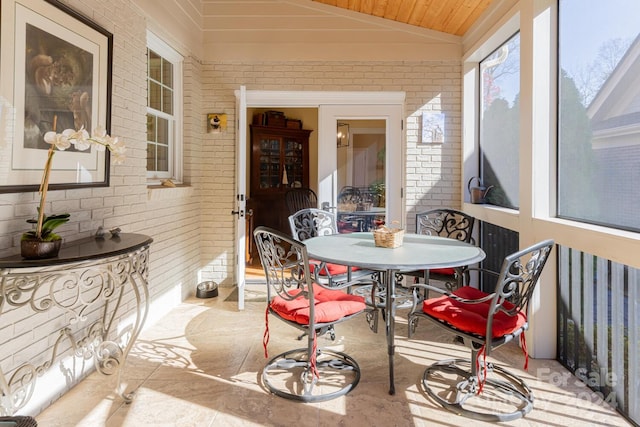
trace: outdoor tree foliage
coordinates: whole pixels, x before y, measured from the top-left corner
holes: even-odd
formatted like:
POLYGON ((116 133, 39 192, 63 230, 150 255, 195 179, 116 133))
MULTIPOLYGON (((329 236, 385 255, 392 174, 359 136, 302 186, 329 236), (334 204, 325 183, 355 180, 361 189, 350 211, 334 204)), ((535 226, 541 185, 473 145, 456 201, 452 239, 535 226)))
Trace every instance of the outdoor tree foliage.
POLYGON ((582 103, 582 96, 578 90, 574 80, 562 69, 560 82, 558 148, 559 152, 558 183, 558 211, 561 216, 572 218, 583 218, 587 216, 594 220, 598 217, 598 204, 595 200, 596 193, 588 190, 594 188, 594 178, 597 166, 593 155, 591 122, 582 103))

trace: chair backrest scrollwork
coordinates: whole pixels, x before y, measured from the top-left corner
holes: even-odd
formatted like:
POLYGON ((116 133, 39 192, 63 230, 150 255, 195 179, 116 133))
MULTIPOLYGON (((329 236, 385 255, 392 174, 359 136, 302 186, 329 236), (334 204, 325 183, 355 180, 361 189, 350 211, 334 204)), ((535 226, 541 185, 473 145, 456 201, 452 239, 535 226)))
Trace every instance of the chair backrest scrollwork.
POLYGON ((275 230, 261 226, 254 229, 254 237, 267 282, 267 297, 269 301, 277 295, 285 299, 290 300, 305 297, 313 301, 311 282, 311 275, 309 269, 309 263, 306 246, 299 242, 294 240, 275 230), (290 292, 297 289, 301 290, 297 292, 290 292))
POLYGON ((475 218, 460 211, 449 209, 435 209, 416 214, 416 234, 432 235, 451 238, 470 243, 473 241, 472 236, 475 218))
POLYGON ((333 212, 315 208, 301 209, 288 217, 292 235, 294 239, 301 241, 314 237, 324 235, 338 234, 336 216, 333 212))
POLYGON ((520 251, 505 257, 494 291, 494 296, 489 311, 487 330, 487 336, 491 337, 492 325, 492 320, 496 312, 501 311, 511 316, 521 312, 528 315, 529 303, 544 267, 554 244, 554 240, 545 240, 520 251))

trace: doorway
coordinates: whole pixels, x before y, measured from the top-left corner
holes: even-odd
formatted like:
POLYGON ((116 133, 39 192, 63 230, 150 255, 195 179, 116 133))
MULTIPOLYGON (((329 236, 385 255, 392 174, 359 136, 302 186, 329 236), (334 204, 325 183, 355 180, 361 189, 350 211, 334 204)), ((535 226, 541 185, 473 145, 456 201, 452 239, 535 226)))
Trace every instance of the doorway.
MULTIPOLYGON (((318 135, 310 140, 310 170, 316 168, 315 182, 310 182, 310 187, 317 189, 319 206, 324 202, 335 207, 338 192, 337 169, 337 154, 336 131, 339 118, 351 120, 383 120, 386 145, 385 170, 386 198, 393 203, 387 203, 387 218, 404 224, 404 210, 405 203, 403 198, 405 145, 402 127, 405 92, 368 92, 248 91, 242 86, 236 93, 238 112, 237 144, 244 148, 238 151, 236 169, 236 211, 245 213, 248 190, 247 175, 250 163, 246 148, 248 143, 249 123, 252 118, 246 112, 253 108, 267 108, 277 110, 288 108, 318 108, 317 127, 313 133, 318 135)), ((239 310, 244 308, 245 261, 246 239, 252 239, 252 235, 247 232, 245 214, 236 216, 236 251, 237 255, 236 276, 239 290, 238 304, 239 310)))

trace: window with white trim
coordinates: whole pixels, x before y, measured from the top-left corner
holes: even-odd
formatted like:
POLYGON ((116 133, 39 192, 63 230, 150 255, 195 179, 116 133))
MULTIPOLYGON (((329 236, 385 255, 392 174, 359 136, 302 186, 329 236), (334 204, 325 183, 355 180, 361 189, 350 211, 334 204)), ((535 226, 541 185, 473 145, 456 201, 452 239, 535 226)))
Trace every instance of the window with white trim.
POLYGON ((627 230, 640 231, 640 199, 636 196, 640 182, 640 88, 638 77, 640 70, 640 30, 637 19, 640 8, 637 0, 624 0, 603 4, 594 1, 560 0, 559 5, 558 35, 559 39, 558 72, 558 217, 627 230))
POLYGON ((147 178, 150 183, 169 178, 175 181, 181 181, 182 177, 182 71, 183 57, 153 33, 147 31, 147 113, 146 117, 147 129, 147 178))
POLYGON ((490 204, 515 209, 519 209, 519 160, 520 104, 520 36, 519 31, 479 63, 480 71, 479 97, 480 105, 480 134, 479 138, 480 154, 480 174, 483 185, 492 189, 487 192, 486 201, 490 204))

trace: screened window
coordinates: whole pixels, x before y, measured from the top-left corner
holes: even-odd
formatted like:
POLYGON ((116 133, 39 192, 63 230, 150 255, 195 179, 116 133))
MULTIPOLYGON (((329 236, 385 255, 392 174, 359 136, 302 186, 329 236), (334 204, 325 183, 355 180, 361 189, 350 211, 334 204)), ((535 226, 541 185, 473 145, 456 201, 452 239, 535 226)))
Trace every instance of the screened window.
POLYGON ((640 187, 640 61, 640 46, 638 18, 640 14, 640 3, 636 0, 613 0, 609 2, 577 0, 560 0, 559 5, 559 28, 558 191, 558 216, 623 229, 640 231, 640 199, 636 196, 640 187))
POLYGON ((180 174, 181 126, 180 106, 181 102, 181 77, 182 57, 153 34, 148 32, 147 68, 147 176, 151 179, 171 178, 180 180, 180 174))
POLYGON ((519 103, 520 81, 520 35, 517 33, 487 57, 480 62, 480 173, 482 182, 486 188, 493 186, 486 194, 487 203, 504 207, 517 209, 519 205, 519 103))

